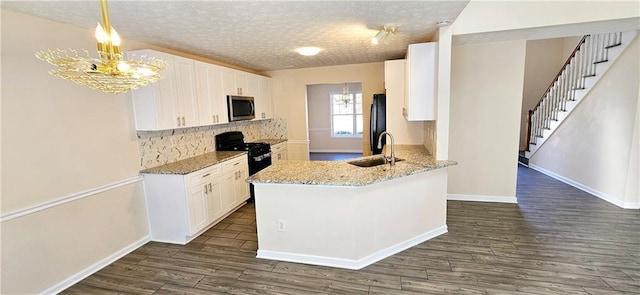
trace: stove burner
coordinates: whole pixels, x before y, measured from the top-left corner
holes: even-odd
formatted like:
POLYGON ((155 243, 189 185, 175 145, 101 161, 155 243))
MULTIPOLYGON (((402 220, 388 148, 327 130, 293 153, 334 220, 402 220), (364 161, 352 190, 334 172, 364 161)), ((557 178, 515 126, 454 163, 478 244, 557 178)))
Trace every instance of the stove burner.
POLYGON ((247 151, 248 155, 249 174, 252 175, 265 168, 271 165, 271 155, 270 144, 263 142, 254 142, 244 143, 244 135, 239 131, 232 131, 224 133, 215 136, 215 140, 216 150, 221 151, 247 151))

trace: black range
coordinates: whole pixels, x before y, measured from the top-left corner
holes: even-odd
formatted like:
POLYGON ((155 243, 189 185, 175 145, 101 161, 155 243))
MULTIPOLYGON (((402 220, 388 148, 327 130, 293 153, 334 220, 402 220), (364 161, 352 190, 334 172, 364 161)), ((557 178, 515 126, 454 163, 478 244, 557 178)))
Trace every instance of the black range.
MULTIPOLYGON (((272 164, 270 144, 263 142, 254 142, 244 143, 244 135, 239 131, 232 131, 215 135, 215 149, 218 151, 247 151, 248 157, 248 165, 249 175, 252 175, 269 166, 272 164)), ((253 185, 251 185, 251 197, 248 201, 252 201, 254 196, 253 185)))

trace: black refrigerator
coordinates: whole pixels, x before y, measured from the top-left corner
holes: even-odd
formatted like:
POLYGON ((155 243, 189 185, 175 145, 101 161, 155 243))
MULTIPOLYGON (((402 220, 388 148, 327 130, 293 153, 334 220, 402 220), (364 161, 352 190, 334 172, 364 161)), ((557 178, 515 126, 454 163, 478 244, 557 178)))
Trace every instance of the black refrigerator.
POLYGON ((387 138, 383 138, 382 143, 382 148, 378 148, 378 139, 381 133, 386 130, 386 94, 374 94, 372 103, 371 107, 370 124, 370 145, 372 154, 381 154, 383 148, 387 138))

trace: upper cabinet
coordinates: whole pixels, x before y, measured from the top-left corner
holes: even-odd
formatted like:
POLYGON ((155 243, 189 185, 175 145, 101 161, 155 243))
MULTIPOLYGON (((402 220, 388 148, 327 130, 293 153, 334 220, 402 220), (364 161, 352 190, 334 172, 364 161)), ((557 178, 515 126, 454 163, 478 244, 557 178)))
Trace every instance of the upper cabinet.
POLYGON ((134 105, 136 130, 156 130, 191 127, 199 125, 195 95, 194 72, 194 65, 192 60, 151 50, 140 50, 127 53, 132 58, 146 56, 151 56, 164 59, 169 64, 167 69, 162 73, 164 78, 155 83, 136 89, 132 90, 131 94, 134 105))
POLYGON ((272 113, 273 113, 272 109, 271 88, 271 79, 267 77, 258 77, 259 85, 259 94, 256 98, 256 104, 255 109, 256 107, 255 115, 257 119, 267 119, 272 118, 272 113))
POLYGON ((177 122, 177 127, 181 128, 188 127, 200 126, 198 115, 198 106, 196 102, 195 75, 194 67, 195 65, 194 60, 176 56, 174 56, 174 67, 177 95, 175 100, 176 112, 180 119, 180 122, 177 122))
POLYGON ((250 74, 235 70, 231 69, 226 69, 223 74, 223 82, 224 94, 227 95, 253 96, 248 86, 248 76, 250 74))
POLYGON ((437 84, 437 74, 438 42, 431 42, 429 43, 411 44, 408 48, 405 63, 405 100, 403 112, 404 117, 410 121, 423 121, 436 119, 437 84))
POLYGON ((180 119, 176 111, 176 105, 177 94, 174 70, 175 66, 173 56, 168 54, 163 53, 150 50, 140 50, 127 52, 129 58, 133 59, 145 56, 151 56, 164 59, 168 64, 167 70, 162 73, 163 78, 156 82, 138 89, 134 89, 131 93, 134 106, 136 130, 156 130, 177 128, 178 123, 180 119))
POLYGON ((219 66, 186 58, 152 50, 127 51, 127 55, 131 58, 146 56, 160 58, 168 62, 168 68, 162 72, 163 78, 156 82, 141 88, 132 90, 131 94, 134 106, 136 130, 149 131, 192 127, 228 123, 227 104, 227 95, 255 96, 256 110, 256 119, 266 119, 271 117, 270 78, 219 66))
POLYGON ((223 88, 223 68, 218 66, 198 61, 195 61, 195 83, 198 108, 198 113, 200 121, 200 125, 209 125, 223 123, 227 123, 228 119, 225 95, 223 88))

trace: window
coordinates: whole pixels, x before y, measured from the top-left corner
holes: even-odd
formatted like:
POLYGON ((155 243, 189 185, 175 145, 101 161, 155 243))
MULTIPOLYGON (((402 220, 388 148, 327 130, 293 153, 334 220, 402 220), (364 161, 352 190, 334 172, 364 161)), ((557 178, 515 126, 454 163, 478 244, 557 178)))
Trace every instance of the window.
POLYGON ((341 93, 335 93, 330 95, 331 107, 332 137, 362 137, 363 128, 362 93, 349 93, 346 97, 341 93))

